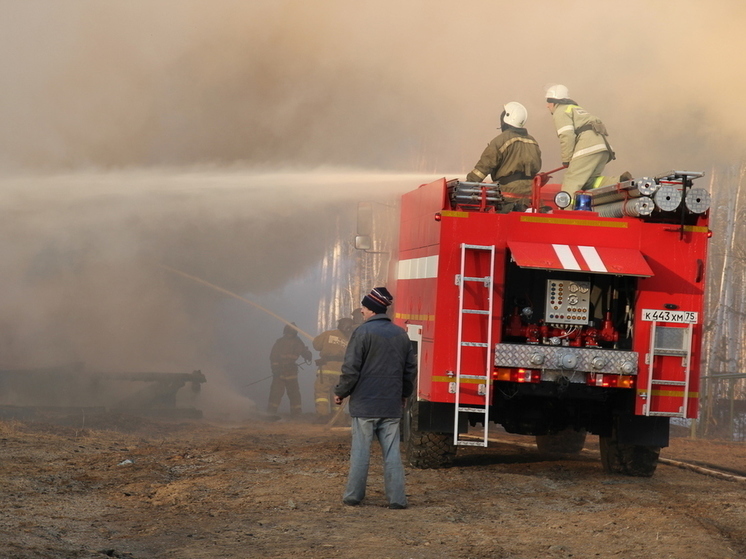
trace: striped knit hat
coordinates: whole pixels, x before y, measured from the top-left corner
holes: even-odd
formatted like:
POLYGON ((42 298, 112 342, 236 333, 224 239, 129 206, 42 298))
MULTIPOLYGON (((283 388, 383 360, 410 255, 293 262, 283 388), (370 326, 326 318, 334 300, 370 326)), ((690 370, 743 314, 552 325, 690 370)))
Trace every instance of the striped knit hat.
POLYGON ((383 314, 387 312, 387 307, 391 305, 393 301, 393 298, 389 292, 385 287, 376 287, 367 295, 362 300, 362 305, 377 314, 383 314))

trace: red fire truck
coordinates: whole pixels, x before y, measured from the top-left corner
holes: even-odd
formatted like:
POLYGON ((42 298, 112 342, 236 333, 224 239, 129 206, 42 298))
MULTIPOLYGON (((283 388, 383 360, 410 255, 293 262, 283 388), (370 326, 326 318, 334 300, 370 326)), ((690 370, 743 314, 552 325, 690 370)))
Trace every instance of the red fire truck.
POLYGON ((487 446, 490 421, 503 426, 507 432, 535 436, 539 452, 577 453, 582 450, 587 433, 599 435, 602 464, 607 472, 649 477, 654 473, 661 448, 668 445, 670 419, 697 417, 706 260, 707 256, 709 193, 693 184, 704 173, 676 171, 576 194, 574 209, 568 209, 573 197, 548 182, 554 170, 536 177, 531 207, 524 211, 501 212, 505 197, 498 185, 439 179, 402 196, 394 321, 406 329, 416 347, 419 365, 415 394, 408 404, 402 429, 408 461, 415 467, 439 467, 451 464, 459 445, 487 446))

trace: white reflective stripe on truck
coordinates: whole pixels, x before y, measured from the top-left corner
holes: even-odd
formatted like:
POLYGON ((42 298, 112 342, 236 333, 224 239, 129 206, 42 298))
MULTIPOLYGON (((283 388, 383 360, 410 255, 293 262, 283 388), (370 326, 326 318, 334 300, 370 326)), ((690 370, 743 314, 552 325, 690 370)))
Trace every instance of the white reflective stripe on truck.
POLYGON ((401 260, 398 262, 397 273, 397 279, 402 280, 437 278, 438 260, 438 254, 432 256, 401 260))

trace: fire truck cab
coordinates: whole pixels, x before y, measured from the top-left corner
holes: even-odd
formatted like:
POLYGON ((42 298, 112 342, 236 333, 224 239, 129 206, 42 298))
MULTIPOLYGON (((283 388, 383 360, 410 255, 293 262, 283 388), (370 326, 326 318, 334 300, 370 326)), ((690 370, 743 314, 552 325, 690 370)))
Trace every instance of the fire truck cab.
POLYGON ((545 193, 558 191, 546 172, 535 179, 532 207, 523 212, 501 213, 503 198, 499 185, 439 179, 402 196, 394 321, 406 329, 416 347, 419 366, 415 393, 408 403, 402 428, 408 462, 415 467, 439 467, 451 464, 459 445, 488 446, 490 421, 500 425, 508 432, 535 436, 539 452, 580 453, 588 433, 599 435, 602 464, 607 472, 650 477, 654 473, 661 447, 668 446, 670 418, 695 418, 697 413, 708 225, 709 193, 692 185, 703 173, 676 171, 655 177, 633 180, 575 195, 577 210, 559 209, 545 193))

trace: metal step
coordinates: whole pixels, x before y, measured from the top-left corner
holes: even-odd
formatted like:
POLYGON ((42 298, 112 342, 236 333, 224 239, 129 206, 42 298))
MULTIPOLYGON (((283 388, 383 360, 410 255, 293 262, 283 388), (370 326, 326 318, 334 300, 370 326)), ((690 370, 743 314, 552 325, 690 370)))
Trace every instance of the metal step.
POLYGON ((661 385, 682 386, 686 386, 688 382, 684 381, 663 380, 659 379, 653 379, 651 384, 661 385))
POLYGON ((485 414, 489 411, 488 410, 484 408, 480 408, 462 407, 460 406, 458 409, 459 412, 465 412, 480 413, 485 414))
POLYGON ((484 375, 474 375, 462 374, 461 373, 460 378, 465 379, 476 379, 485 380, 488 378, 484 375))
POLYGON ((660 348, 654 348, 654 355, 677 356, 684 357, 688 356, 689 352, 687 350, 683 350, 660 348))
POLYGON ((683 417, 685 416, 685 412, 662 412, 650 411, 647 415, 651 416, 672 417, 683 417))
POLYGON ((479 441, 474 441, 458 440, 454 443, 459 446, 473 446, 486 447, 488 446, 486 440, 485 442, 479 441))
POLYGON ((463 346, 474 347, 489 347, 488 343, 468 342, 461 342, 462 347, 463 346))
POLYGON ((469 309, 465 309, 461 311, 463 312, 461 313, 468 314, 473 314, 488 315, 490 311, 486 310, 469 309))
POLYGON ((485 283, 490 282, 492 278, 489 276, 485 277, 462 277, 461 280, 464 281, 470 281, 474 282, 485 283))

